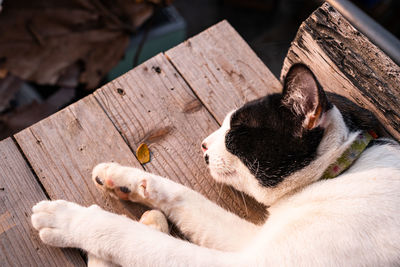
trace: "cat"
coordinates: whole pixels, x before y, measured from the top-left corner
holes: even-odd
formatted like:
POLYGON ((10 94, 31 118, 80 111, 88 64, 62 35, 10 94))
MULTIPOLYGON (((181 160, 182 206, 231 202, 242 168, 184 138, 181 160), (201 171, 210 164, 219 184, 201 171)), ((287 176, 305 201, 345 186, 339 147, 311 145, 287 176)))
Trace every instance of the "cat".
POLYGON ((284 80, 282 94, 272 94, 248 103, 227 115, 220 128, 205 139, 201 145, 206 163, 213 178, 218 182, 227 184, 248 194, 267 207, 269 215, 264 224, 256 225, 225 210, 194 191, 170 180, 141 170, 112 163, 102 163, 93 168, 92 179, 99 188, 119 198, 141 203, 161 210, 182 232, 191 242, 178 239, 122 216, 105 211, 96 205, 85 207, 62 200, 40 202, 33 207, 32 223, 44 243, 60 247, 78 247, 105 261, 124 266, 396 266, 400 266, 400 147, 397 142, 386 138, 376 138, 375 132, 368 132, 375 122, 369 112, 355 107, 350 101, 325 93, 310 69, 302 64, 295 64, 289 70, 284 80))

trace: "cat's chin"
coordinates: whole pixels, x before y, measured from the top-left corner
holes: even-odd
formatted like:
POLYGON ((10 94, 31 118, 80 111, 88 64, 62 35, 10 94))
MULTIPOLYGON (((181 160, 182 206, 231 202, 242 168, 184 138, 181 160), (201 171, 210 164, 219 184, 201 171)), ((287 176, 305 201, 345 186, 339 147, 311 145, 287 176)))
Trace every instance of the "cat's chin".
POLYGON ((224 170, 219 169, 215 169, 209 168, 211 176, 218 182, 225 183, 227 183, 227 180, 233 176, 237 174, 236 170, 232 170, 222 169, 224 170))

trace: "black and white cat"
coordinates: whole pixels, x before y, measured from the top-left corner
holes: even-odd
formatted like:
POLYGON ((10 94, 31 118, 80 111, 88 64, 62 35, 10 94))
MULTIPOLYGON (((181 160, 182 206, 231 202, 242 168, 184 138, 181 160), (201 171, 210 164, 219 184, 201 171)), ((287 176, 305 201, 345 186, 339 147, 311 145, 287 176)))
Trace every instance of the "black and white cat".
POLYGON ((306 66, 297 64, 290 69, 286 77, 282 94, 273 94, 249 103, 227 115, 220 129, 205 139, 202 145, 206 162, 215 181, 228 184, 252 196, 258 201, 268 206, 269 217, 263 225, 255 225, 223 209, 196 192, 170 180, 135 168, 125 167, 115 163, 101 163, 93 169, 93 180, 97 186, 121 198, 142 203, 161 210, 193 243, 180 240, 119 215, 107 212, 97 206, 85 207, 62 200, 41 202, 33 207, 32 224, 39 232, 40 237, 46 244, 62 247, 78 247, 107 262, 125 266, 377 266, 400 266, 400 146, 392 140, 379 138, 371 141, 371 135, 366 132, 373 122, 372 118, 365 110, 358 111, 347 101, 325 94, 312 73, 306 66), (336 177, 326 176, 327 172, 337 172, 336 177), (344 107, 342 114, 338 108, 344 107))

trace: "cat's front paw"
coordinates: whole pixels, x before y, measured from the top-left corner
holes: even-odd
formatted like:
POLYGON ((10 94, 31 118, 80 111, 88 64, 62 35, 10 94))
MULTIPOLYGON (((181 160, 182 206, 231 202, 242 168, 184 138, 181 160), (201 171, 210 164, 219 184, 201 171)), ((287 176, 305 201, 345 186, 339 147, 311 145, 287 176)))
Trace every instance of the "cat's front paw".
POLYGON ((39 236, 44 243, 54 246, 63 247, 76 247, 78 246, 77 242, 79 238, 73 229, 81 224, 81 214, 86 208, 74 203, 62 200, 57 200, 55 201, 42 201, 36 204, 32 209, 33 213, 31 217, 31 221, 34 228, 39 231, 39 236))
POLYGON ((157 210, 152 209, 154 210, 149 210, 142 214, 141 218, 140 218, 139 222, 159 231, 166 233, 169 233, 169 228, 166 216, 165 216, 161 211, 157 210))
POLYGON ((148 176, 146 172, 140 169, 122 166, 116 163, 101 163, 94 168, 92 172, 92 179, 97 186, 111 195, 111 196, 125 200, 129 200, 137 202, 142 202, 149 198, 147 187, 148 185, 148 176))

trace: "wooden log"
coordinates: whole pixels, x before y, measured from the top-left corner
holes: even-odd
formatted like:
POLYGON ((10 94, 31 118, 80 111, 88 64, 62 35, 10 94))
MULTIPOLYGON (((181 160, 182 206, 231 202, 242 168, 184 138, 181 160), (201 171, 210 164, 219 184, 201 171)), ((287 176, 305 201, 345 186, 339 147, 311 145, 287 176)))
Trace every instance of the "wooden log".
POLYGON ((359 105, 372 111, 391 135, 400 141, 400 67, 393 62, 390 58, 351 25, 344 17, 326 2, 318 9, 301 25, 285 59, 280 79, 283 80, 290 66, 295 63, 302 62, 309 66, 314 73, 325 90, 337 93, 351 99, 359 105))
POLYGON ((234 212, 247 219, 258 222, 263 220, 265 212, 261 206, 228 187, 217 184, 209 173, 200 148, 201 142, 207 135, 216 130, 219 126, 168 60, 160 54, 96 91, 94 95, 119 131, 132 149, 136 150, 141 143, 145 143, 149 146, 151 154, 151 161, 143 166, 146 170, 169 178, 185 185, 203 194, 226 209, 234 212))
POLYGON ((227 21, 222 21, 205 31, 170 50, 165 53, 169 59, 202 102, 213 115, 220 124, 228 112, 243 105, 244 103, 268 94, 281 91, 281 84, 234 29, 230 25, 227 21))
POLYGON ((76 103, 30 127, 15 135, 17 141, 51 199, 63 199, 76 202, 86 206, 97 204, 109 211, 126 214, 133 218, 139 218, 144 209, 138 205, 133 205, 116 200, 98 190, 91 180, 91 171, 97 163, 113 161, 142 168, 129 148, 93 96, 89 96, 76 103))
POLYGON ((12 140, 9 138, 0 142, 0 266, 85 266, 83 259, 77 251, 70 249, 62 249, 48 246, 41 242, 36 230, 31 227, 30 220, 32 206, 38 202, 47 199, 45 194, 42 190, 20 152, 12 140))

